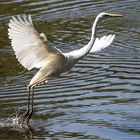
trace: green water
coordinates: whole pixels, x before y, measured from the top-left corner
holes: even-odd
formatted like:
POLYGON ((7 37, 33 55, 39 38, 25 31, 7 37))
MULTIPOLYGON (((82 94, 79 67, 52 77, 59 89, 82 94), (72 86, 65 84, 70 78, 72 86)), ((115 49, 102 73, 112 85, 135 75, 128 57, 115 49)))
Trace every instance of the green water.
POLYGON ((125 139, 140 139, 140 65, 140 1, 136 0, 119 0, 100 0, 96 1, 90 0, 20 0, 0 0, 0 139, 11 140, 34 139, 59 140, 90 140, 97 139, 104 140, 108 139, 112 140, 125 139), (92 24, 97 14, 104 11, 119 13, 126 15, 122 18, 116 18, 110 19, 100 24, 97 32, 99 37, 100 36, 111 33, 117 34, 114 43, 106 49, 96 54, 90 54, 82 60, 68 73, 63 75, 59 78, 51 81, 47 85, 43 85, 36 88, 35 93, 35 110, 31 124, 31 128, 23 129, 19 127, 12 126, 9 122, 10 118, 15 117, 20 112, 25 112, 27 100, 27 92, 26 88, 31 79, 36 72, 36 70, 28 71, 23 68, 18 62, 11 47, 7 34, 8 23, 11 16, 19 14, 31 14, 36 29, 40 32, 44 32, 51 43, 56 46, 64 52, 67 52, 82 47, 87 44, 90 38, 92 24))

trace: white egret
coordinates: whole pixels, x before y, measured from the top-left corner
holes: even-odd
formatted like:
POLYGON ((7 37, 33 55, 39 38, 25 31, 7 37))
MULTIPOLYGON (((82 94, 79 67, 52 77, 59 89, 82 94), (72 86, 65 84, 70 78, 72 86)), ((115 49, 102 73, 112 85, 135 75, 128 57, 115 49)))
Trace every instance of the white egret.
POLYGON ((33 90, 35 86, 42 84, 58 76, 62 73, 67 71, 71 69, 74 65, 77 62, 89 53, 93 53, 99 51, 108 46, 112 43, 115 37, 115 35, 110 35, 104 36, 100 38, 96 38, 96 28, 99 22, 100 21, 105 17, 118 17, 123 16, 119 14, 105 13, 100 13, 95 19, 95 20, 92 27, 92 31, 91 38, 88 44, 83 47, 83 48, 66 53, 63 53, 58 49, 51 45, 50 44, 45 35, 46 34, 40 33, 35 29, 30 15, 26 16, 27 15, 19 16, 13 16, 10 20, 9 27, 8 31, 9 39, 11 39, 11 45, 13 48, 15 52, 16 57, 21 64, 27 69, 30 70, 34 68, 38 68, 40 69, 36 74, 31 80, 28 86, 28 101, 27 110, 24 114, 20 116, 21 117, 23 122, 28 122, 30 119, 32 115, 33 111, 33 90))

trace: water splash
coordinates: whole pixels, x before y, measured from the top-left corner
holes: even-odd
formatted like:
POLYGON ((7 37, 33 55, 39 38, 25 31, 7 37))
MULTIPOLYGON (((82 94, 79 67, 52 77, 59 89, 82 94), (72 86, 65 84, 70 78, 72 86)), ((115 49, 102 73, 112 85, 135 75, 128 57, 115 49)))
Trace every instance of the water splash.
POLYGON ((28 123, 21 123, 21 121, 20 121, 18 116, 14 116, 16 117, 13 117, 9 118, 11 117, 4 119, 6 118, 2 118, 0 121, 0 128, 4 128, 4 127, 8 128, 12 128, 19 131, 23 131, 23 129, 29 129, 29 127, 30 127, 28 123))
POLYGON ((26 139, 33 139, 33 130, 32 128, 29 124, 23 123, 22 124, 20 120, 19 122, 19 117, 17 116, 13 116, 15 117, 11 117, 0 119, 0 130, 4 130, 5 133, 5 131, 9 132, 10 129, 10 132, 14 133, 18 134, 16 133, 22 134, 25 138, 26 139))
POLYGON ((22 121, 21 116, 21 112, 20 108, 17 108, 16 110, 16 114, 13 115, 13 113, 10 117, 6 118, 0 118, 0 128, 9 128, 16 131, 27 131, 31 129, 31 128, 30 124, 26 122, 26 123, 22 121))

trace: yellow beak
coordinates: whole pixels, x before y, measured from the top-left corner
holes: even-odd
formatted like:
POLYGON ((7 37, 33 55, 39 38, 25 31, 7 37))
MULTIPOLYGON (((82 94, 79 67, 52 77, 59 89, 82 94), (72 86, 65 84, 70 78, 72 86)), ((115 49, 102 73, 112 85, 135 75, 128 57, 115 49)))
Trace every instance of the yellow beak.
POLYGON ((124 15, 112 13, 108 13, 108 16, 115 17, 122 17, 124 15))

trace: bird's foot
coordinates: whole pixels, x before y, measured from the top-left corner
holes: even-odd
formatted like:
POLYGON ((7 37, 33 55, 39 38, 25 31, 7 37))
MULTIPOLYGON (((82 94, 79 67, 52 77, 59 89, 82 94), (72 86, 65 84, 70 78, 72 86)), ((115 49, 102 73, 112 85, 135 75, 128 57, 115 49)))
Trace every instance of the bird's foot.
POLYGON ((28 123, 31 118, 33 113, 33 112, 34 111, 30 111, 30 114, 29 112, 27 118, 26 116, 26 120, 28 123))
POLYGON ((18 123, 21 124, 27 124, 29 121, 29 119, 27 119, 29 115, 29 111, 27 109, 27 111, 18 117, 18 123))
POLYGON ((18 123, 21 124, 28 124, 32 116, 33 112, 33 111, 28 112, 30 111, 26 111, 26 112, 18 117, 18 123))

